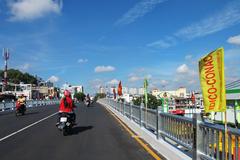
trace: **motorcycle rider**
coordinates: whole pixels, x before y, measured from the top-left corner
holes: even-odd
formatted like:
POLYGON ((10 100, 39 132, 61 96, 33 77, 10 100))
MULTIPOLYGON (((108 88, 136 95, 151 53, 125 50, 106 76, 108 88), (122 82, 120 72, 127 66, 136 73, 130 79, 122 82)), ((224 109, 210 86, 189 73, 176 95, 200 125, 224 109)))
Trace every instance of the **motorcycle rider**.
POLYGON ((65 113, 69 114, 71 119, 72 119, 73 123, 73 124, 77 124, 75 123, 76 119, 76 116, 74 112, 74 110, 75 106, 73 101, 71 97, 71 93, 67 90, 64 91, 64 95, 63 97, 60 101, 59 112, 59 116, 58 121, 56 125, 60 124, 59 123, 59 121, 61 114, 61 113, 65 113))
POLYGON ((20 107, 24 107, 24 111, 26 108, 26 100, 23 94, 21 94, 18 98, 17 102, 19 107, 20 109, 20 107))
POLYGON ((88 93, 85 100, 87 105, 90 105, 91 101, 91 99, 89 95, 88 93))

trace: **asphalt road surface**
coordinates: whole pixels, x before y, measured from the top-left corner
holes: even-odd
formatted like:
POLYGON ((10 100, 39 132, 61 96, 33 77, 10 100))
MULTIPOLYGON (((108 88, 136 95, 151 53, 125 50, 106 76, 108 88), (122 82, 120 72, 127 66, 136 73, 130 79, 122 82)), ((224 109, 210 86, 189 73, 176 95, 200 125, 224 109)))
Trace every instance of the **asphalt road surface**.
POLYGON ((96 103, 88 108, 83 105, 79 105, 76 110, 77 120, 77 126, 74 127, 71 135, 65 136, 57 129, 55 125, 57 117, 56 113, 59 107, 53 105, 51 106, 39 107, 28 109, 26 115, 18 117, 15 117, 14 112, 8 112, 0 113, 0 160, 68 160, 116 160, 153 160, 154 158, 130 136, 114 117, 102 106, 96 103))

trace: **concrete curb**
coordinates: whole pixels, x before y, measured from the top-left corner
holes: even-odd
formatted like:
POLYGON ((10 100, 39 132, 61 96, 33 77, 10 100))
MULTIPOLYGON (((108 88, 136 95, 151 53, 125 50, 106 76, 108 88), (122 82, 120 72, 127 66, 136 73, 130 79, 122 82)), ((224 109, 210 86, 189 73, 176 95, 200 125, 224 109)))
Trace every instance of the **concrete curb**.
POLYGON ((110 110, 122 121, 130 128, 136 133, 150 145, 154 149, 160 154, 164 157, 169 160, 191 160, 192 158, 188 156, 161 139, 157 140, 155 135, 154 135, 150 132, 144 128, 140 128, 140 126, 134 122, 125 117, 108 105, 98 101, 100 104, 110 110))

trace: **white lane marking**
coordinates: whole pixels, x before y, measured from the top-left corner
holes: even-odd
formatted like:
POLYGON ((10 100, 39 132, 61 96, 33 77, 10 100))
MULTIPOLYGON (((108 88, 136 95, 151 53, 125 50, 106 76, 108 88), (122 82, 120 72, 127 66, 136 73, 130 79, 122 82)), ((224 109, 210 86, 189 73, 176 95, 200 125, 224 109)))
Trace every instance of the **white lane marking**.
POLYGON ((6 136, 0 139, 0 142, 14 135, 27 129, 45 120, 57 114, 59 112, 55 112, 57 113, 54 113, 42 119, 27 126, 21 129, 6 136))

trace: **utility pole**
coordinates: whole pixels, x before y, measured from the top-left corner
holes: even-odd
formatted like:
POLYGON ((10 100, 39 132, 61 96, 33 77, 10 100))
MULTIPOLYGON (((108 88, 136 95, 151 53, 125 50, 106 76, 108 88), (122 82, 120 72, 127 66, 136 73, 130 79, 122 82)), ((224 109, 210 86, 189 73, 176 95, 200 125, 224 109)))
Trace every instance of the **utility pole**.
POLYGON ((9 54, 9 49, 5 48, 3 48, 3 56, 5 64, 4 77, 4 81, 2 87, 3 85, 2 90, 3 92, 6 91, 7 83, 8 83, 7 80, 7 71, 8 67, 7 64, 8 66, 7 61, 9 60, 10 52, 9 54))

